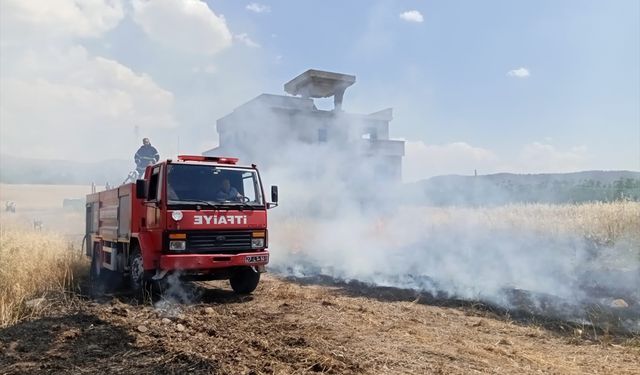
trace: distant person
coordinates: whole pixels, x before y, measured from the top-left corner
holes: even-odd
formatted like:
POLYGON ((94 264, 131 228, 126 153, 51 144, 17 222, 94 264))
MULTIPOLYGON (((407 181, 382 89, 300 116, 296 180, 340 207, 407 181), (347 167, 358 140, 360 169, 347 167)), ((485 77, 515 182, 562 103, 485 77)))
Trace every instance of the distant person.
POLYGON ((139 148, 134 157, 136 165, 136 170, 139 176, 143 175, 147 166, 158 161, 159 159, 159 154, 156 148, 151 145, 149 138, 143 138, 143 145, 139 148))
POLYGON ((216 194, 216 200, 221 201, 238 201, 242 199, 242 195, 241 195, 236 188, 231 186, 229 179, 225 178, 222 182, 222 185, 220 189, 216 194))
POLYGON ((15 202, 11 201, 7 201, 5 205, 5 211, 13 213, 17 212, 16 211, 16 206, 15 202))
POLYGON ((38 231, 42 231, 43 227, 43 223, 42 220, 36 219, 34 219, 33 224, 34 230, 38 231))

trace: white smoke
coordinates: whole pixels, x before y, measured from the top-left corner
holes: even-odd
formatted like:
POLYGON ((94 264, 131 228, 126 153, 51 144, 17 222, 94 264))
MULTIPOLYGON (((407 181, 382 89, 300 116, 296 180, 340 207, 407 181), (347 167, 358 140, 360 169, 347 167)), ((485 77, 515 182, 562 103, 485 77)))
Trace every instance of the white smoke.
MULTIPOLYGON (((380 286, 412 289, 450 298, 482 301, 506 308, 519 310, 525 307, 512 299, 513 291, 523 291, 537 307, 529 312, 577 321, 587 320, 594 305, 609 307, 613 299, 622 298, 633 304, 640 299, 640 266, 632 243, 621 242, 609 248, 600 248, 578 234, 542 233, 525 228, 503 227, 471 218, 442 223, 422 207, 401 207, 385 212, 370 212, 354 209, 354 205, 340 205, 334 216, 311 217, 295 209, 297 202, 288 202, 296 197, 282 188, 283 212, 272 211, 270 231, 271 265, 275 272, 294 277, 313 277, 322 275, 345 281, 353 280, 380 286), (611 259, 616 259, 617 266, 610 267, 611 259)), ((640 331, 640 316, 635 305, 634 310, 624 311, 628 316, 619 323, 633 331, 640 331)), ((289 186, 288 182, 282 182, 283 187, 289 186)))
MULTIPOLYGON (((533 313, 577 321, 588 320, 591 305, 608 306, 615 298, 640 299, 636 286, 640 284, 640 264, 629 249, 632 244, 618 243, 607 249, 602 249, 579 233, 551 232, 489 220, 481 214, 461 215, 445 220, 433 215, 429 208, 420 206, 420 197, 414 196, 379 170, 376 158, 361 157, 357 141, 317 143, 296 141, 300 128, 313 130, 319 125, 312 120, 293 120, 294 124, 279 124, 270 107, 254 104, 238 126, 248 134, 259 133, 260 143, 240 142, 231 146, 245 160, 260 163, 265 184, 279 184, 281 205, 270 213, 270 230, 271 268, 274 272, 295 277, 327 276, 339 280, 353 280, 379 286, 413 289, 451 298, 484 301, 507 309, 523 309, 521 297, 526 296, 530 304, 527 308, 533 313), (628 270, 612 272, 603 267, 607 258, 625 259, 628 270)), ((340 126, 343 136, 346 128, 361 129, 361 123, 349 123, 345 114, 326 112, 323 116, 334 116, 334 126, 340 126)), ((633 308, 620 324, 631 330, 640 330, 640 318, 633 308)), ((498 197, 486 197, 499 202, 498 197)))

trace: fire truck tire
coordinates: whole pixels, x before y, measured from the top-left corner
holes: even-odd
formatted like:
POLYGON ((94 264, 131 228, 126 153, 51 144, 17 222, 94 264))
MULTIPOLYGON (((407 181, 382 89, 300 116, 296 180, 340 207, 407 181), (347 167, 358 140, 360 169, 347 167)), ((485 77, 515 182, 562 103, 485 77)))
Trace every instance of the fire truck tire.
POLYGON ((260 277, 260 273, 256 272, 252 267, 241 267, 236 271, 229 280, 231 287, 235 293, 240 294, 249 294, 253 292, 256 288, 259 283, 260 277))
POLYGON ((143 259, 140 251, 137 247, 133 249, 129 258, 129 273, 126 281, 130 290, 137 296, 143 297, 146 295, 151 295, 153 291, 152 286, 151 274, 149 272, 145 272, 143 266, 143 259))

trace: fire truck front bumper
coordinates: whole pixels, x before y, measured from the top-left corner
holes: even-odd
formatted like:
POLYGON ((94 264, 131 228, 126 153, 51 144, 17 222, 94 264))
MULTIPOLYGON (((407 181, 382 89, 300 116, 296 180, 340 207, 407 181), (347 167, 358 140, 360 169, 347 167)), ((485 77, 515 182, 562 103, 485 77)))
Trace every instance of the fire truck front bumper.
POLYGON ((173 254, 161 255, 160 259, 159 268, 163 271, 186 270, 200 270, 224 268, 241 266, 264 267, 269 261, 269 253, 267 250, 258 252, 251 252, 236 254, 173 254))

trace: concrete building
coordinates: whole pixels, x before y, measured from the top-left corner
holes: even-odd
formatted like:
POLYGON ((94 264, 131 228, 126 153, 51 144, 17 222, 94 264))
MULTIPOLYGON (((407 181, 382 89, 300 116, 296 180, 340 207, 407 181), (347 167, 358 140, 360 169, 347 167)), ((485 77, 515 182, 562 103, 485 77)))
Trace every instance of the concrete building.
POLYGON ((367 114, 361 114, 345 112, 342 107, 345 90, 356 82, 356 76, 315 70, 308 70, 285 84, 284 89, 289 95, 263 94, 238 107, 231 113, 217 121, 217 130, 219 134, 219 147, 204 152, 204 155, 224 155, 237 156, 246 161, 256 162, 262 167, 277 166, 278 163, 288 163, 282 158, 293 158, 301 154, 317 153, 318 158, 333 152, 347 155, 353 165, 366 166, 375 169, 377 175, 387 176, 397 182, 401 177, 401 164, 404 153, 404 141, 389 139, 389 124, 392 119, 392 109, 390 108, 367 114), (319 110, 312 99, 334 97, 334 108, 330 110, 319 110))

